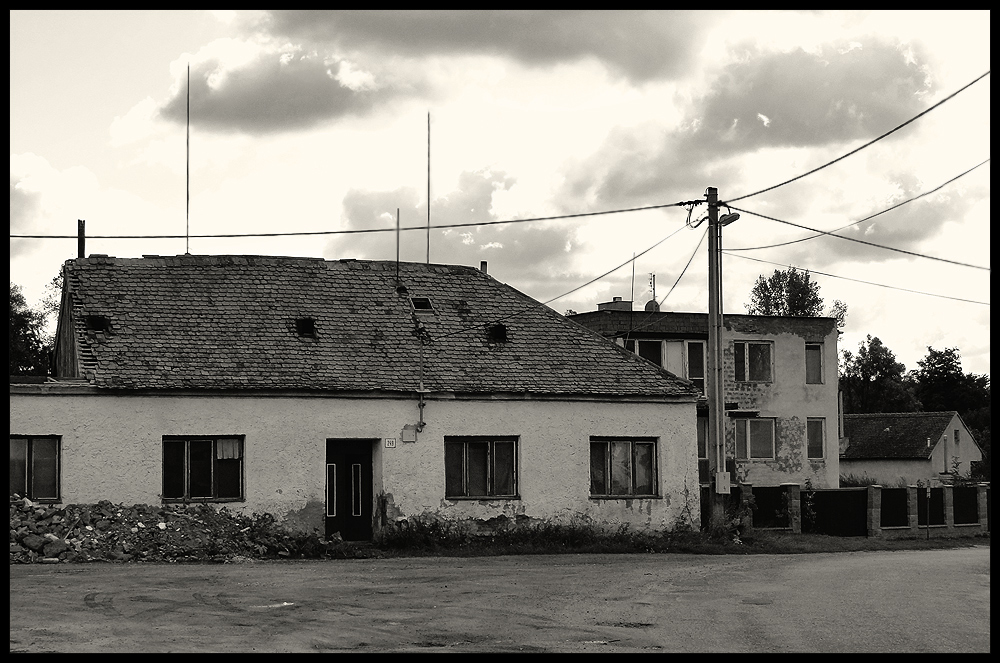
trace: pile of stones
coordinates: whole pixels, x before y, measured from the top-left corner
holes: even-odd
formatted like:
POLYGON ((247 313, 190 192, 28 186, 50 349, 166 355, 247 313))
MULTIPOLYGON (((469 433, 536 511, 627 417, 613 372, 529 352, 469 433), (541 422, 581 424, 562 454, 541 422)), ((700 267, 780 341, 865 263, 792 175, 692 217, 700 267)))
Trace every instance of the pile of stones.
POLYGON ((342 542, 322 540, 318 535, 288 532, 278 525, 269 514, 242 515, 203 504, 154 506, 137 504, 130 506, 103 501, 93 504, 47 505, 16 495, 10 495, 10 564, 102 561, 121 562, 139 561, 162 562, 222 562, 258 559, 345 557, 349 555, 342 542))

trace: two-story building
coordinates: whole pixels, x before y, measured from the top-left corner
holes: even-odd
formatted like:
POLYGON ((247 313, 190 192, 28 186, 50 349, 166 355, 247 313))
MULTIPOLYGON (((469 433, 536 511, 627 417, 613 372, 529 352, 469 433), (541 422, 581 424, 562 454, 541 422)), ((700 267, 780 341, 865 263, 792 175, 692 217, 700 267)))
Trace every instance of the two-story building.
MULTIPOLYGON (((775 486, 784 483, 810 484, 817 488, 839 487, 839 407, 837 349, 838 332, 835 318, 770 316, 724 314, 721 340, 723 347, 726 458, 733 478, 758 486, 775 486)), ((597 311, 569 315, 570 319, 599 333, 675 375, 692 381, 704 395, 707 372, 708 314, 702 313, 645 311, 632 311, 632 302, 616 297, 613 301, 599 304, 597 311)), ((708 412, 706 399, 700 399, 697 411, 697 442, 701 483, 707 483, 715 462, 707 446, 708 412)))

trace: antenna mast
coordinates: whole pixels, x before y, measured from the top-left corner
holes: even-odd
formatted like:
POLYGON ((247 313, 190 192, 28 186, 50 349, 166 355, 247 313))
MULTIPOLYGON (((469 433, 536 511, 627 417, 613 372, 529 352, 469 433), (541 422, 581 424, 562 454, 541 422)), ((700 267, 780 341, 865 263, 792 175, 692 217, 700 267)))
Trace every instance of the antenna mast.
POLYGON ((185 237, 186 243, 186 255, 190 255, 189 246, 189 219, 190 197, 190 65, 188 62, 187 69, 187 115, 186 138, 186 233, 185 237))
POLYGON ((430 264, 430 229, 431 209, 430 186, 430 169, 431 165, 430 156, 430 114, 428 111, 427 118, 427 252, 426 263, 430 264))

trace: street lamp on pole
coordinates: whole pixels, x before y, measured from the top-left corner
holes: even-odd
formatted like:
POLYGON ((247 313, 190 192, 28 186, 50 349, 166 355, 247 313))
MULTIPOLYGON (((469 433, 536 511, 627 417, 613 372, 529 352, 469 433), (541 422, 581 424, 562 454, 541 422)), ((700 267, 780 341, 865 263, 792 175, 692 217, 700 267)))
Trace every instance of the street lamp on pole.
POLYGON ((722 321, 722 289, 721 264, 722 228, 738 219, 740 214, 730 213, 719 217, 718 190, 710 186, 706 191, 706 200, 708 205, 709 239, 709 307, 708 388, 707 398, 709 410, 708 432, 710 448, 714 449, 715 461, 713 517, 724 516, 724 504, 722 495, 729 494, 731 479, 726 469, 724 409, 724 370, 721 335, 722 321))

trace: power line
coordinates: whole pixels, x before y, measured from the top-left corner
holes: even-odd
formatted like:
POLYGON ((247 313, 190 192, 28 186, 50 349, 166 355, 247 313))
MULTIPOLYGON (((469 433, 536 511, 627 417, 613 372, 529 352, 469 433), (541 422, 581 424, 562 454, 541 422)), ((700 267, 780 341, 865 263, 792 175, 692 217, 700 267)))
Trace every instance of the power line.
MULTIPOLYGON (((904 288, 836 275, 826 273, 810 269, 806 269, 810 274, 814 274, 876 286, 880 287, 923 295, 982 305, 990 306, 990 303, 938 294, 904 288)), ((801 268, 781 263, 774 262, 737 254, 730 254, 736 257, 787 268, 801 269, 801 268)), ((728 250, 723 250, 724 253, 729 254, 728 250)))
MULTIPOLYGON (((87 239, 181 239, 186 237, 199 238, 234 238, 257 237, 311 236, 395 232, 397 228, 384 228, 328 231, 273 233, 208 234, 204 235, 91 235, 87 239)), ((676 203, 610 210, 543 217, 451 224, 432 226, 431 229, 445 229, 486 226, 566 219, 644 211, 674 207, 682 207, 704 201, 682 201, 676 203)), ((76 239, 77 235, 32 235, 10 234, 10 238, 33 239, 76 239)), ((426 226, 399 227, 399 231, 426 230, 426 226)))
MULTIPOLYGON (((926 196, 930 195, 968 174, 990 161, 990 158, 987 159, 936 187, 930 190, 908 199, 861 219, 827 232, 834 233, 847 228, 864 222, 926 196)), ((753 247, 730 248, 728 251, 748 251, 780 247, 805 241, 822 236, 824 232, 818 232, 817 234, 785 242, 775 244, 753 247)))
MULTIPOLYGON (((990 74, 989 70, 964 86, 905 122, 885 133, 853 150, 829 162, 800 175, 780 183, 752 193, 730 199, 726 202, 731 203, 779 188, 815 173, 844 159, 866 148, 908 125, 956 96, 990 74)), ((720 202, 720 206, 726 204, 720 202)))
POLYGON ((987 271, 991 271, 991 268, 918 253, 845 236, 836 234, 832 232, 823 231, 769 216, 736 207, 731 207, 731 209, 744 213, 749 214, 770 220, 824 235, 830 236, 878 248, 908 255, 987 271))
POLYGON ((489 322, 465 328, 437 337, 438 340, 502 322, 549 304, 592 284, 604 278, 649 252, 683 230, 687 226, 683 226, 638 254, 634 254, 631 258, 583 284, 548 300, 526 308, 516 312, 489 322))

